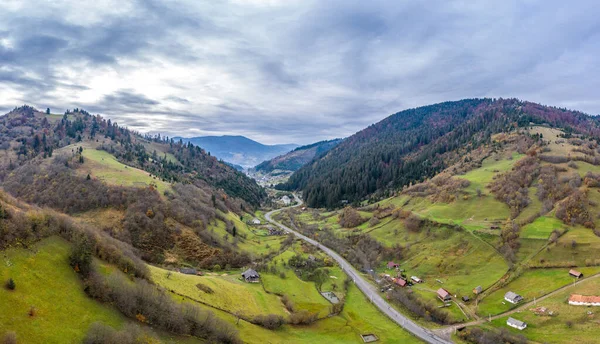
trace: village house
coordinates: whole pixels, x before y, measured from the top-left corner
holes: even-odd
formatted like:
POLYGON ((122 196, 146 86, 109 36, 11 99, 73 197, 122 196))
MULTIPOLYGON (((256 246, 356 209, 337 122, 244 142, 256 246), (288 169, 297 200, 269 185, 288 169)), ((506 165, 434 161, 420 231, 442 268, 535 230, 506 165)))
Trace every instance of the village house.
POLYGON ((569 271, 569 275, 578 279, 581 278, 583 278, 583 274, 580 272, 573 269, 572 269, 569 271))
POLYGON ((198 273, 199 272, 195 269, 191 268, 181 268, 180 267, 179 272, 183 274, 193 275, 197 275, 198 273))
POLYGON ((422 283, 422 280, 419 278, 415 276, 411 276, 411 280, 416 283, 422 283))
POLYGON ((449 302, 453 299, 452 298, 449 292, 443 288, 441 288, 437 290, 437 295, 440 300, 444 302, 449 302))
POLYGON ((568 302, 570 305, 583 306, 600 306, 600 296, 589 296, 574 294, 572 294, 569 298, 568 302))
POLYGON ((397 285, 401 287, 405 287, 407 285, 407 281, 401 278, 393 278, 392 281, 397 285))
POLYGON ((281 202, 282 201, 285 206, 286 204, 286 206, 291 204, 291 199, 286 195, 285 195, 281 198, 281 202))
POLYGON ((525 329, 527 326, 528 325, 524 322, 518 320, 511 317, 510 316, 507 320, 507 325, 514 328, 521 330, 525 329))
POLYGON ((476 295, 481 293, 482 291, 482 286, 477 286, 477 287, 473 289, 473 293, 476 294, 476 295))
POLYGON ((255 219, 252 219, 251 223, 254 225, 260 225, 261 223, 261 221, 257 218, 253 218, 255 219))
POLYGON ((392 261, 389 261, 387 264, 387 268, 389 269, 398 268, 399 266, 400 265, 392 261))
POLYGON ((272 236, 273 235, 281 235, 283 234, 283 230, 274 228, 271 226, 269 226, 268 229, 268 235, 272 236))
POLYGON ((464 302, 469 302, 470 300, 471 299, 467 296, 463 296, 462 299, 464 302))
POLYGON ((245 281, 249 283, 258 283, 259 281, 260 276, 259 275, 256 271, 252 269, 249 269, 247 270, 241 274, 245 281))
POLYGON ((523 297, 511 291, 510 291, 505 294, 504 299, 509 302, 513 304, 517 304, 522 301, 523 301, 523 297))

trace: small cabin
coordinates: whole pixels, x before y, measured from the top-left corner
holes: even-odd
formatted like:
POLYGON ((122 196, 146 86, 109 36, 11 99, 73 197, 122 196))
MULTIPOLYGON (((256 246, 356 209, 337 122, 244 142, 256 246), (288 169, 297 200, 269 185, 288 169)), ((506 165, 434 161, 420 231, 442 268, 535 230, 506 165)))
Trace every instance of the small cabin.
POLYGON ((411 280, 416 283, 422 283, 423 281, 419 278, 415 276, 411 276, 411 280))
POLYGON ((400 265, 392 261, 389 261, 387 264, 387 268, 390 269, 398 268, 399 266, 400 265))
POLYGON ((505 294, 504 299, 509 302, 513 304, 517 304, 523 301, 523 297, 511 291, 510 291, 505 294))
POLYGON ((583 278, 583 274, 580 272, 576 270, 572 269, 569 271, 569 275, 578 279, 581 278, 583 278))
POLYGON ((449 302, 453 299, 452 298, 449 292, 443 288, 441 288, 437 290, 437 295, 440 300, 444 302, 449 302))
POLYGON ((477 295, 481 293, 482 291, 482 286, 477 286, 477 287, 473 289, 473 293, 477 295))
POLYGON ((525 329, 527 326, 528 325, 524 322, 518 320, 511 317, 510 316, 507 320, 507 325, 514 328, 521 330, 525 329))
POLYGON ((245 281, 249 283, 258 283, 260 278, 259 273, 252 269, 249 269, 247 270, 241 274, 245 281))

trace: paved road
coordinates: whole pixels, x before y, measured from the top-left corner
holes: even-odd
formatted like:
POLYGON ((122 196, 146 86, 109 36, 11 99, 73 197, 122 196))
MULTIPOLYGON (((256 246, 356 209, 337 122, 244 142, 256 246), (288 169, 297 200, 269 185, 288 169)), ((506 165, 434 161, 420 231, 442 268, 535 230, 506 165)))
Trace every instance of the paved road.
MULTIPOLYGON (((355 268, 343 258, 334 251, 324 246, 318 242, 301 234, 278 222, 272 219, 271 215, 280 210, 275 210, 265 214, 265 218, 270 222, 287 232, 292 233, 297 237, 319 248, 335 260, 340 265, 342 269, 354 282, 359 289, 385 314, 395 322, 418 338, 428 343, 438 344, 442 343, 447 344, 452 343, 451 341, 441 338, 429 330, 420 326, 397 311, 393 308, 382 298, 377 289, 362 277, 355 268)), ((302 202, 296 195, 294 195, 298 203, 295 207, 301 206, 302 202)))

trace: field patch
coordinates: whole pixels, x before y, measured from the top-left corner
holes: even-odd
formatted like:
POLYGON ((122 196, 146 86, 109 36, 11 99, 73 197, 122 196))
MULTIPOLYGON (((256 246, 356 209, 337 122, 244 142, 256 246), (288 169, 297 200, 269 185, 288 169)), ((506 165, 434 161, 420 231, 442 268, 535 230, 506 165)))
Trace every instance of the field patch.
POLYGON ((88 174, 92 177, 111 185, 116 185, 134 187, 147 187, 154 184, 161 195, 167 190, 171 190, 170 184, 162 181, 160 178, 151 176, 148 172, 129 166, 125 165, 120 162, 112 155, 106 151, 89 148, 83 150, 84 163, 78 170, 83 176, 88 174))
POLYGON ((35 244, 31 250, 19 249, 9 249, 3 252, 5 255, 0 262, 0 277, 3 284, 9 278, 13 278, 16 284, 14 292, 1 287, 0 292, 0 334, 3 335, 5 331, 15 331, 20 343, 80 343, 92 322, 99 321, 119 329, 126 320, 117 310, 96 302, 85 294, 80 279, 69 265, 70 244, 57 237, 52 237, 35 244), (28 314, 31 306, 35 307, 37 314, 31 318, 28 314))
POLYGON ((202 276, 187 275, 176 272, 172 272, 169 276, 167 270, 150 266, 151 275, 154 282, 178 294, 184 295, 212 306, 231 313, 239 313, 245 316, 252 317, 262 314, 273 314, 286 315, 284 307, 278 296, 266 293, 260 284, 242 282, 238 273, 232 275, 220 276, 212 276, 208 275, 202 276), (205 292, 196 285, 209 286, 213 293, 205 292))
POLYGON ((537 316, 529 308, 513 315, 518 320, 525 321, 528 325, 527 329, 520 331, 511 328, 506 325, 506 316, 492 322, 493 326, 506 329, 514 333, 521 333, 531 340, 541 343, 574 343, 589 344, 598 342, 598 324, 600 320, 600 307, 590 307, 572 306, 567 303, 568 297, 573 293, 588 295, 600 295, 600 278, 594 278, 582 282, 538 303, 535 307, 545 307, 549 310, 555 312, 556 316, 537 316))
POLYGON ((561 220, 554 217, 548 216, 541 216, 535 220, 531 223, 522 227, 520 236, 523 238, 532 239, 548 239, 554 229, 560 230, 566 227, 561 220))
MULTIPOLYGON (((534 297, 538 298, 568 284, 572 283, 576 280, 568 274, 570 268, 557 268, 555 269, 531 269, 527 271, 506 286, 492 293, 479 302, 478 313, 483 316, 499 314, 515 307, 516 306, 504 300, 504 296, 508 291, 512 291, 524 297, 525 302, 533 301, 534 297)), ((590 276, 600 272, 600 267, 582 267, 576 269, 586 276, 590 276)))

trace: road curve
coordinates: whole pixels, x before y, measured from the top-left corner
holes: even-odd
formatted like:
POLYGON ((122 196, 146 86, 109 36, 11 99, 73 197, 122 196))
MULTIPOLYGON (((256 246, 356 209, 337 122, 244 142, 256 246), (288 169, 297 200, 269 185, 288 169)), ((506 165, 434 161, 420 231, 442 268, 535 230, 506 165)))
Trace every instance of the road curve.
MULTIPOLYGON (((366 280, 352 265, 334 251, 324 246, 317 241, 303 235, 276 221, 271 218, 272 214, 281 210, 274 210, 265 214, 265 218, 271 223, 279 227, 285 231, 293 234, 297 237, 315 246, 323 251, 337 262, 348 276, 353 279, 355 284, 380 310, 395 322, 409 332, 418 338, 428 343, 437 344, 450 344, 451 342, 438 336, 429 330, 415 323, 390 306, 381 296, 376 288, 368 282, 366 280)), ((302 206, 302 200, 295 196, 297 203, 294 207, 302 206)))

